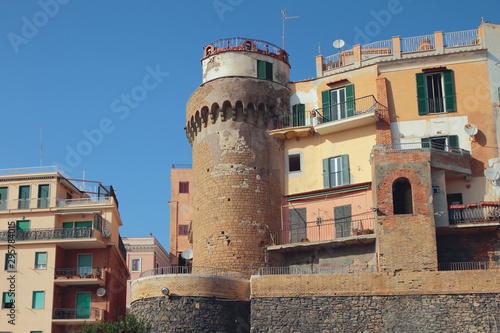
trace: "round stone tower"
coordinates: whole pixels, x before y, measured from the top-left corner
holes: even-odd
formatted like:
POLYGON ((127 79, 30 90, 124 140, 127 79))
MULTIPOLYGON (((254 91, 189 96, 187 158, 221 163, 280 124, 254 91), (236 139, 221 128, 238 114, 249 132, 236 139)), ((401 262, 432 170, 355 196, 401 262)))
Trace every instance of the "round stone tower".
POLYGON ((268 135, 267 130, 272 129, 279 116, 289 112, 289 66, 287 52, 274 45, 266 42, 249 39, 233 38, 219 40, 206 46, 202 60, 203 72, 203 83, 194 91, 187 104, 187 116, 186 135, 193 148, 194 195, 193 200, 193 266, 210 266, 251 273, 255 273, 259 267, 266 266, 266 245, 270 244, 270 230, 280 229, 282 184, 284 161, 283 145, 280 141, 268 135))

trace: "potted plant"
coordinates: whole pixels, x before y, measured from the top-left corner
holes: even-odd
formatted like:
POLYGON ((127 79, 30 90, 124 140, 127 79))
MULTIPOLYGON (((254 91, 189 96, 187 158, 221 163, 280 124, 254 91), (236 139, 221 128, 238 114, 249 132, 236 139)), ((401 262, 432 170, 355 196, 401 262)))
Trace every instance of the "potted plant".
POLYGON ((97 268, 96 271, 95 276, 96 274, 96 277, 100 279, 102 276, 102 270, 99 268, 97 268))
POLYGON ((357 236, 361 234, 361 229, 359 228, 353 228, 352 231, 353 235, 356 236, 357 236))

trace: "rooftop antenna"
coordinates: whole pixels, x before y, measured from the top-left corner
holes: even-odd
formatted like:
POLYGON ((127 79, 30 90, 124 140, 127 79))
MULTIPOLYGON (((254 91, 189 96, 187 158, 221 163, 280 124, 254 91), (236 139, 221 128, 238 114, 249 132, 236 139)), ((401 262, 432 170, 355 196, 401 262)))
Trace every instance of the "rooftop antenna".
POLYGON ((47 127, 48 126, 44 126, 40 125, 41 126, 35 126, 35 128, 39 128, 40 130, 40 172, 42 172, 42 157, 43 159, 42 150, 42 129, 43 127, 47 127))
POLYGON ((287 11, 286 9, 282 9, 281 11, 282 15, 283 25, 283 32, 282 39, 283 41, 282 45, 282 49, 285 50, 285 20, 290 19, 300 18, 298 17, 300 16, 288 17, 287 15, 287 11))

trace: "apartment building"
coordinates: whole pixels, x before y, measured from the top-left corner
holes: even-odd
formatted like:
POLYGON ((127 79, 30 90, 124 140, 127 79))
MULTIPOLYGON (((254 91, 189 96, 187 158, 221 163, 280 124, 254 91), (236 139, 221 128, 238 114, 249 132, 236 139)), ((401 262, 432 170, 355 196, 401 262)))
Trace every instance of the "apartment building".
POLYGON ((190 240, 192 227, 193 213, 193 171, 191 165, 181 164, 172 165, 170 178, 171 186, 171 198, 169 203, 170 211, 170 266, 185 266, 190 265, 190 259, 185 259, 181 254, 188 249, 193 249, 190 240))
POLYGON ((96 181, 70 179, 65 173, 56 167, 41 167, 39 168, 9 169, 0 171, 0 251, 4 275, 10 279, 1 278, 0 285, 2 294, 1 323, 2 330, 12 332, 63 332, 78 331, 84 322, 91 323, 114 320, 125 314, 126 282, 130 275, 126 265, 126 251, 118 230, 122 225, 115 191, 112 186, 105 186, 96 181))

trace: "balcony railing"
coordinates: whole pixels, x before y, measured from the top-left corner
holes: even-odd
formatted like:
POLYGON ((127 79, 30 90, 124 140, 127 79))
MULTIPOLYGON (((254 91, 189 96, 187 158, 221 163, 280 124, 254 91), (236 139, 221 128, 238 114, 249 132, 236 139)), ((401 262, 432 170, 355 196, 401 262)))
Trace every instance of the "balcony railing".
POLYGON ((299 266, 277 267, 263 267, 258 270, 257 275, 287 275, 310 274, 348 274, 371 273, 377 273, 377 265, 347 265, 325 266, 299 266))
POLYGON ((234 37, 230 38, 225 38, 217 40, 205 46, 204 48, 205 52, 209 46, 211 48, 210 52, 206 52, 206 56, 219 52, 239 50, 249 51, 253 51, 256 49, 257 52, 277 57, 288 63, 287 53, 281 48, 271 43, 261 40, 239 37, 234 37), (252 48, 251 42, 256 47, 252 48))
POLYGON ((36 229, 29 230, 23 231, 24 230, 6 231, 0 231, 0 242, 6 242, 10 239, 14 239, 18 241, 51 240, 69 239, 90 238, 95 237, 94 231, 95 229, 91 227, 78 227, 74 228, 58 228, 36 229))
POLYGON ((122 256, 124 261, 128 260, 127 259, 127 251, 120 235, 119 236, 119 250, 122 256))
POLYGON ((74 199, 58 200, 57 203, 57 207, 62 207, 73 206, 82 205, 103 204, 107 204, 112 203, 112 197, 108 196, 104 197, 105 196, 102 196, 98 197, 90 197, 74 199))
POLYGON ((306 226, 301 228, 284 229, 277 231, 271 232, 271 240, 274 245, 281 245, 302 242, 311 242, 347 238, 347 237, 374 234, 374 224, 375 216, 373 212, 367 213, 359 214, 344 218, 335 220, 330 219, 305 222, 306 226))
POLYGON ((323 70, 326 71, 346 66, 350 65, 354 63, 354 59, 353 52, 350 50, 346 51, 343 51, 339 53, 323 58, 323 70))
POLYGON ((211 267, 197 266, 171 266, 167 267, 162 267, 149 270, 141 273, 140 278, 151 276, 161 275, 178 274, 191 274, 202 275, 221 276, 247 279, 250 275, 247 273, 227 270, 222 268, 211 267))
POLYGON ((493 202, 482 202, 479 204, 457 205, 453 205, 449 206, 449 218, 450 224, 464 224, 479 223, 500 222, 500 210, 499 203, 493 202))
POLYGON ((336 104, 323 108, 315 109, 310 111, 306 111, 302 114, 298 113, 281 115, 274 118, 274 125, 276 129, 280 129, 292 127, 307 126, 316 126, 321 124, 350 119, 351 117, 369 113, 374 113, 380 109, 380 105, 372 94, 354 100, 336 104))
POLYGON ((36 167, 20 168, 0 169, 0 175, 22 174, 41 173, 53 172, 57 172, 63 176, 64 177, 68 179, 70 178, 65 172, 58 167, 56 166, 44 166, 40 167, 36 167))
POLYGON ((457 32, 445 33, 443 34, 444 42, 444 47, 452 47, 465 46, 476 45, 480 43, 478 35, 478 29, 473 29, 475 30, 470 30, 457 32))
POLYGON ((469 154, 468 151, 460 148, 450 147, 449 145, 436 143, 431 141, 429 142, 408 142, 404 143, 396 141, 395 140, 392 144, 388 145, 383 145, 385 150, 395 150, 404 151, 406 150, 411 151, 425 149, 432 149, 438 151, 443 151, 451 153, 460 154, 469 154))
POLYGON ((89 308, 87 307, 80 308, 53 308, 53 314, 52 318, 56 320, 73 319, 82 319, 82 321, 86 319, 99 320, 103 319, 102 316, 102 309, 94 307, 89 308))
POLYGON ((452 271, 473 270, 488 270, 492 269, 499 268, 500 266, 494 262, 452 262, 450 263, 439 263, 438 268, 441 271, 452 271))
POLYGON ((98 197, 94 196, 95 197, 89 197, 83 198, 62 200, 58 200, 55 198, 36 198, 22 199, 0 200, 0 211, 5 210, 39 209, 47 208, 64 207, 68 207, 99 204, 108 204, 113 202, 112 197, 108 196, 106 197, 102 196, 98 197))
POLYGON ((78 277, 82 278, 84 277, 102 279, 103 277, 103 269, 96 267, 79 267, 75 268, 59 268, 55 269, 55 278, 65 278, 69 279, 73 277, 78 277))

